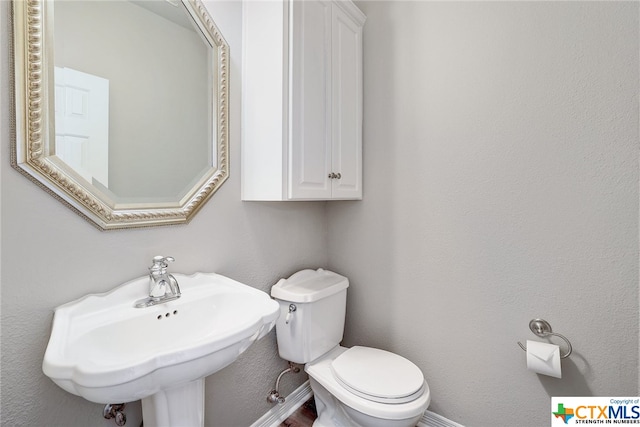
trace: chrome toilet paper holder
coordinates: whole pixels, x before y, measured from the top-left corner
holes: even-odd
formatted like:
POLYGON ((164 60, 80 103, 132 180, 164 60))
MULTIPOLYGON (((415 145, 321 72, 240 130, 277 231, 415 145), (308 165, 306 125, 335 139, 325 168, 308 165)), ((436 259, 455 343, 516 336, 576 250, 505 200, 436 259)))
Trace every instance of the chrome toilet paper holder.
MULTIPOLYGON (((561 360, 570 356, 572 352, 572 346, 569 340, 564 336, 558 333, 553 332, 550 324, 546 320, 540 319, 534 319, 529 322, 529 327, 532 332, 536 335, 543 338, 551 336, 555 336, 564 340, 567 346, 567 351, 565 354, 561 354, 560 356, 561 360)), ((521 342, 516 343, 523 349, 521 350, 527 351, 527 348, 521 342)))

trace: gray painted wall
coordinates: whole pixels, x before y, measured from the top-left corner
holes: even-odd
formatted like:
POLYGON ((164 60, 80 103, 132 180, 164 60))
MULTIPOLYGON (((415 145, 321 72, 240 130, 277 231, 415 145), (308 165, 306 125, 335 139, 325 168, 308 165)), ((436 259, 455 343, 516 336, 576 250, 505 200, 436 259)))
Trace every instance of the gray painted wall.
POLYGON ((330 266, 351 278, 345 344, 368 344, 392 350, 413 359, 423 370, 432 390, 431 410, 472 427, 549 425, 550 395, 638 395, 638 158, 639 4, 635 2, 358 2, 367 17, 364 38, 364 142, 365 191, 363 203, 328 203, 330 266), (536 338, 528 329, 528 321, 541 316, 574 343, 574 354, 563 362, 563 379, 540 376, 526 370, 525 355, 515 342, 536 338))
MULTIPOLYGON (((89 293, 104 292, 128 280, 148 274, 147 268, 152 255, 163 254, 175 256, 173 271, 192 273, 197 271, 216 272, 266 291, 281 277, 285 277, 302 268, 327 265, 325 203, 244 203, 240 201, 240 122, 241 2, 206 2, 230 46, 230 178, 187 226, 181 226, 108 232, 98 231, 9 166, 8 84, 7 67, 7 18, 8 2, 1 2, 1 82, 0 163, 2 220, 2 341, 1 345, 2 387, 2 425, 33 427, 114 426, 113 422, 101 419, 102 405, 94 404, 65 392, 42 374, 41 365, 55 307, 89 293)), ((286 368, 286 363, 278 358, 274 332, 246 351, 236 363, 208 378, 206 384, 206 425, 222 427, 246 427, 272 407, 265 400, 279 372, 286 368)), ((286 394, 306 379, 301 375, 284 377, 283 390, 286 394)), ((135 415, 135 404, 128 425, 137 426, 135 415)))

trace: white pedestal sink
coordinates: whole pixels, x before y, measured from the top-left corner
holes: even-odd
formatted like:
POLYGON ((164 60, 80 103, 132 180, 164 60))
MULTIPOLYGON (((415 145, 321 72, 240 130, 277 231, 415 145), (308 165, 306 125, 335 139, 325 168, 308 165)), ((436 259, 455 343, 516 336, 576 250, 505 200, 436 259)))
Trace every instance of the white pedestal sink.
POLYGON ((134 302, 148 295, 148 277, 143 277, 124 284, 107 293, 87 296, 56 308, 50 340, 43 361, 43 372, 63 389, 90 401, 104 404, 128 402, 142 399, 144 427, 165 426, 204 426, 204 378, 229 365, 255 341, 267 334, 273 327, 279 314, 279 305, 265 293, 218 274, 197 273, 190 276, 178 274, 173 275, 178 281, 183 295, 178 299, 146 308, 134 308, 134 302))

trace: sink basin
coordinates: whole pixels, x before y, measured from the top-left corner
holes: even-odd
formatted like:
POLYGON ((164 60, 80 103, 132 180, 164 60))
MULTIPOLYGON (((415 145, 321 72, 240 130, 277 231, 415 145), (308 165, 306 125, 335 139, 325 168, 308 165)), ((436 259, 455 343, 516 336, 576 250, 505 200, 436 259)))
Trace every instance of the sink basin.
POLYGON ((148 295, 148 277, 142 277, 124 284, 104 294, 89 295, 56 308, 50 340, 44 357, 43 372, 63 389, 93 402, 104 403, 120 403, 142 399, 145 426, 172 425, 168 419, 178 415, 185 423, 184 414, 171 414, 172 408, 189 416, 200 410, 199 418, 188 425, 203 425, 204 378, 230 364, 254 342, 264 336, 272 329, 279 314, 279 305, 264 292, 217 274, 197 273, 193 275, 173 274, 180 286, 183 295, 178 299, 146 308, 134 308, 134 302, 148 295))

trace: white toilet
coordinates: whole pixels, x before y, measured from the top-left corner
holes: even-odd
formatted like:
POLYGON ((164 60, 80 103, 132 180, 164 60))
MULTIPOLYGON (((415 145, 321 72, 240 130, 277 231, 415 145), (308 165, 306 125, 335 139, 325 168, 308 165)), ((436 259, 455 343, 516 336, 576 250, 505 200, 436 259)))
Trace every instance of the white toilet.
POLYGON ((281 279, 271 290, 271 296, 279 302, 281 315, 275 324, 280 357, 288 361, 305 365, 314 394, 318 415, 313 427, 414 427, 430 404, 430 390, 420 369, 410 361, 398 355, 383 350, 366 347, 345 348, 339 345, 343 337, 346 306, 346 291, 349 284, 346 277, 321 269, 315 271, 310 269, 297 272, 287 279, 281 279))

